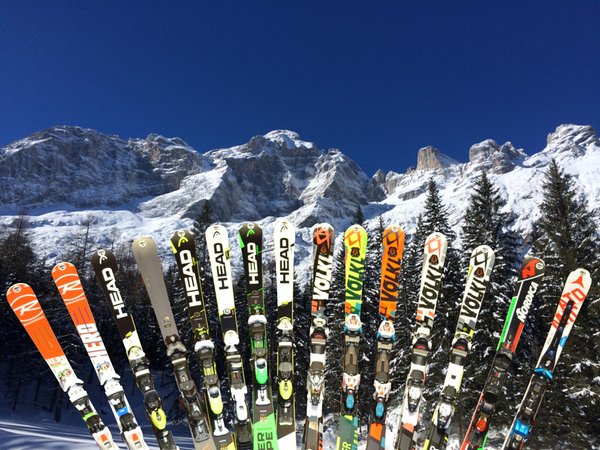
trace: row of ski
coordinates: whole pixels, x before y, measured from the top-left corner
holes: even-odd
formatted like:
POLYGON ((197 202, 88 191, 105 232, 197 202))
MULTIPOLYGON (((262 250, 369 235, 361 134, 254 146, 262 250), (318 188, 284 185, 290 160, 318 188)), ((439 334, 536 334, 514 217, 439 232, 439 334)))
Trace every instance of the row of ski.
MULTIPOLYGON (((291 449, 296 447, 296 418, 294 395, 294 261, 295 227, 290 221, 280 220, 275 224, 274 237, 277 301, 276 396, 272 393, 263 284, 263 237, 261 228, 255 223, 244 223, 238 234, 244 268, 251 355, 252 396, 250 408, 237 322, 227 228, 220 225, 209 226, 205 235, 224 345, 224 352, 234 420, 233 432, 225 422, 225 406, 216 367, 215 343, 211 339, 202 290, 194 236, 187 230, 176 231, 170 240, 186 298, 195 352, 203 374, 203 387, 199 391, 189 372, 186 346, 182 343, 171 307, 155 242, 147 236, 134 240, 132 250, 156 316, 185 410, 195 449, 244 450, 291 449)), ((442 285, 447 245, 446 236, 436 232, 426 238, 410 365, 403 398, 394 449, 416 450, 422 398, 432 344, 430 340, 442 285)), ((345 258, 345 304, 343 374, 336 450, 357 450, 359 433, 360 342, 362 334, 361 309, 368 233, 359 225, 351 225, 344 234, 345 258)), ((482 244, 471 255, 459 317, 452 343, 446 377, 431 420, 421 438, 423 450, 445 449, 461 385, 464 367, 495 260, 494 250, 482 244)), ((323 450, 323 413, 327 342, 330 331, 325 307, 330 291, 334 261, 334 229, 326 223, 313 228, 312 284, 309 369, 307 376, 307 407, 302 450, 323 450)), ((84 344, 112 408, 122 439, 129 450, 149 449, 101 339, 75 266, 65 261, 56 265, 51 274, 84 344)), ((367 450, 385 449, 388 400, 391 392, 390 365, 395 338, 394 324, 405 233, 393 224, 383 232, 379 308, 381 321, 378 327, 373 398, 369 411, 367 450)), ((546 268, 540 258, 526 257, 519 272, 518 280, 491 369, 460 450, 484 449, 495 408, 510 369, 529 310, 546 268)), ((561 352, 592 282, 586 269, 577 269, 569 275, 534 373, 502 449, 522 449, 529 438, 544 395, 561 352)), ((149 368, 132 316, 128 313, 119 287, 117 259, 109 249, 101 249, 92 254, 92 266, 116 323, 136 384, 143 396, 146 414, 161 450, 177 449, 149 368)), ((85 421, 98 447, 105 450, 118 448, 64 354, 31 287, 20 282, 9 289, 6 298, 64 390, 85 421)))

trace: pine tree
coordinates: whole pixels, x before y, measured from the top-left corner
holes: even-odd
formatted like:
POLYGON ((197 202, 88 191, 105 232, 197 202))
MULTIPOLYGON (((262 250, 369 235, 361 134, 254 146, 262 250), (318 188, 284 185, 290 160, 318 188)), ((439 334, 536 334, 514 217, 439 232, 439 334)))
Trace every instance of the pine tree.
MULTIPOLYGON (((474 182, 471 190, 472 194, 464 218, 461 235, 465 251, 463 255, 463 264, 466 268, 472 251, 479 245, 488 245, 495 251, 495 264, 481 309, 471 350, 465 369, 466 376, 461 389, 460 402, 462 417, 457 418, 467 426, 487 377, 488 372, 508 309, 514 289, 516 266, 518 262, 519 238, 508 229, 512 224, 510 215, 503 211, 506 203, 484 171, 474 182), (483 366, 483 371, 475 369, 483 366)), ((508 414, 501 407, 495 417, 495 421, 505 417, 508 421, 508 414)), ((514 403, 511 390, 504 401, 514 403)))
POLYGON ((597 225, 599 220, 597 211, 590 211, 585 198, 571 177, 553 160, 545 173, 543 185, 543 201, 540 207, 542 215, 535 224, 533 236, 533 251, 545 260, 547 266, 545 278, 531 313, 532 339, 521 344, 531 355, 530 364, 520 388, 521 393, 525 388, 538 357, 568 274, 577 267, 587 268, 592 275, 593 284, 561 356, 553 381, 545 398, 530 445, 538 447, 546 438, 566 448, 587 448, 594 439, 598 439, 595 420, 600 414, 600 387, 598 382, 600 373, 600 342, 595 337, 600 336, 598 289, 598 281, 600 277, 600 240, 597 225), (564 420, 566 412, 572 419, 564 420))
MULTIPOLYGON (((6 388, 7 398, 10 402, 12 409, 16 409, 26 393, 22 387, 32 384, 36 385, 33 398, 33 402, 40 404, 47 408, 52 399, 61 398, 62 394, 49 369, 31 340, 25 333, 24 329, 14 313, 9 306, 6 300, 1 300, 0 305, 0 315, 3 319, 3 324, 0 330, 0 350, 7 365, 2 382, 6 388), (48 398, 47 393, 52 393, 48 398)), ((50 290, 47 271, 34 252, 25 214, 23 213, 16 220, 13 226, 7 230, 0 241, 0 287, 4 295, 10 286, 18 282, 24 282, 31 285, 42 302, 50 290)), ((59 418, 61 409, 57 411, 59 418)))
POLYGON ((190 231, 196 236, 197 242, 196 251, 197 253, 198 261, 203 263, 200 266, 201 276, 205 276, 205 272, 211 272, 208 263, 208 251, 204 242, 205 231, 213 224, 214 219, 211 206, 209 201, 206 201, 203 206, 201 212, 195 220, 190 231))

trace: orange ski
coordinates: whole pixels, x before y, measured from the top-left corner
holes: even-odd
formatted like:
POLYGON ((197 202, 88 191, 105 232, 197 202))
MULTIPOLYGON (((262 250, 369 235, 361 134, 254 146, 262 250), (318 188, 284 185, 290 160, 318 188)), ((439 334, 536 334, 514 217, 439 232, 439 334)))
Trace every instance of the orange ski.
POLYGON ((9 288, 6 295, 9 304, 50 368, 64 392, 68 394, 70 400, 79 412, 87 426, 98 447, 103 450, 118 450, 109 430, 104 424, 90 401, 87 393, 83 387, 83 383, 75 374, 60 345, 47 319, 33 290, 28 284, 18 283, 9 288))
POLYGON ((130 450, 148 450, 141 430, 133 414, 120 382, 120 377, 116 374, 99 332, 75 266, 67 262, 63 262, 56 265, 52 271, 52 276, 62 298, 81 338, 95 370, 100 383, 103 387, 124 441, 130 450))
POLYGON ((387 409, 387 402, 391 389, 391 384, 389 372, 389 368, 391 353, 395 339, 394 321, 396 313, 400 271, 405 239, 405 233, 397 225, 391 225, 385 229, 382 237, 383 251, 381 265, 380 297, 379 312, 381 319, 377 334, 377 354, 375 366, 376 370, 374 383, 373 406, 370 415, 366 450, 379 450, 383 448, 385 443, 385 432, 387 409))

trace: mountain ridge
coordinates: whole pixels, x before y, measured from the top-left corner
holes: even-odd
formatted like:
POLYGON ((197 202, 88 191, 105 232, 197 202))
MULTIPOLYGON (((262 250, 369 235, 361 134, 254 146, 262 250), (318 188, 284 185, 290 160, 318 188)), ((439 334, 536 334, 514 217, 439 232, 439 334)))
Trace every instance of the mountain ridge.
POLYGON ((587 125, 564 124, 548 135, 546 148, 530 156, 510 143, 499 144, 489 138, 470 147, 468 162, 455 161, 437 150, 427 150, 431 164, 423 160, 420 169, 410 169, 403 173, 379 170, 371 178, 350 158, 338 149, 321 150, 315 143, 303 140, 298 133, 288 130, 274 130, 235 147, 213 149, 204 153, 197 152, 182 139, 151 134, 144 138, 127 140, 79 127, 61 126, 38 132, 0 149, 2 190, 0 194, 0 224, 8 229, 20 212, 27 211, 32 233, 38 243, 38 251, 51 259, 58 256, 67 243, 69 234, 91 217, 95 229, 93 244, 101 244, 109 234, 123 243, 145 233, 166 240, 175 229, 190 226, 206 202, 210 203, 216 221, 224 222, 232 233, 241 221, 258 221, 270 234, 275 217, 286 217, 299 227, 301 255, 308 257, 310 244, 309 226, 328 220, 339 231, 349 225, 358 205, 362 207, 369 227, 381 215, 385 222, 397 222, 409 233, 413 230, 424 200, 425 186, 431 177, 437 182, 442 197, 449 209, 451 224, 457 231, 469 196, 469 186, 481 171, 486 171, 507 201, 506 210, 512 215, 514 231, 527 235, 539 213, 541 174, 553 157, 571 174, 594 208, 600 207, 600 143, 594 129, 587 125))

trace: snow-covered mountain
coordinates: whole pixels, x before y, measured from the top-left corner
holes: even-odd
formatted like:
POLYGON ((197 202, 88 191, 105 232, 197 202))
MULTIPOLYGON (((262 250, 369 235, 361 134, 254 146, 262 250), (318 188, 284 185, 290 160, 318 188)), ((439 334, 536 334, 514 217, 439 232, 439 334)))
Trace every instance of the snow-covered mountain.
POLYGON ((242 145, 199 153, 181 139, 150 135, 144 139, 123 139, 80 127, 62 126, 39 132, 0 149, 1 184, 0 197, 0 225, 9 227, 22 211, 28 215, 38 252, 52 259, 60 257, 69 237, 87 218, 93 221, 92 239, 100 246, 115 239, 126 241, 147 233, 165 244, 173 230, 190 224, 208 200, 216 219, 226 223, 232 233, 243 220, 259 221, 269 235, 276 217, 287 217, 300 227, 299 245, 300 275, 309 255, 310 225, 327 220, 340 230, 348 226, 359 203, 369 222, 382 215, 387 222, 397 221, 409 232, 413 229, 424 200, 427 181, 433 177, 439 185, 442 197, 448 206, 453 225, 458 226, 468 200, 471 182, 482 170, 486 170, 507 200, 507 209, 515 218, 515 229, 526 236, 539 213, 541 175, 552 157, 569 173, 573 175, 593 207, 600 207, 600 141, 592 126, 562 125, 548 135, 546 147, 530 156, 508 142, 501 145, 489 139, 473 145, 468 151, 468 163, 458 162, 430 146, 418 150, 416 167, 404 173, 379 170, 370 179, 357 164, 336 148, 325 151, 291 131, 277 130, 251 139, 242 145))

